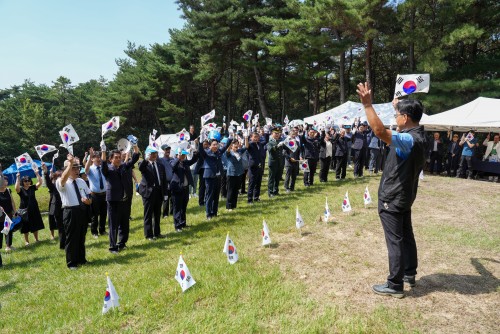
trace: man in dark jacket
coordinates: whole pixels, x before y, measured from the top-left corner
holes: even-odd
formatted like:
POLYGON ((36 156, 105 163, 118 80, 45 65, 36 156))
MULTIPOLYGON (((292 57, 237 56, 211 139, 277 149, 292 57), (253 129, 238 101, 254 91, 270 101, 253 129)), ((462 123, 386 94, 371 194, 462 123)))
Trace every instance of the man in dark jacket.
POLYGON ((346 175, 346 171, 348 154, 348 143, 350 140, 345 135, 346 131, 343 127, 338 134, 335 134, 334 139, 336 149, 335 151, 336 167, 335 171, 336 173, 336 180, 345 179, 346 175))
POLYGON ((285 157, 285 168, 286 170, 285 183, 284 185, 287 193, 294 191, 296 178, 299 173, 299 166, 300 154, 298 133, 296 127, 290 131, 290 139, 295 141, 295 146, 298 148, 294 151, 293 151, 285 145, 283 150, 285 157))
POLYGON ((279 184, 282 175, 281 170, 281 163, 283 155, 282 147, 284 143, 282 140, 280 143, 281 129, 282 128, 276 127, 272 129, 271 136, 267 145, 267 149, 269 157, 268 164, 269 169, 268 184, 268 196, 273 197, 279 194, 279 184))
POLYGON ((363 84, 359 83, 357 90, 366 113, 367 118, 375 135, 390 146, 378 193, 379 200, 378 209, 385 235, 389 258, 389 275, 385 284, 373 285, 373 291, 378 294, 400 298, 404 297, 404 281, 411 287, 416 286, 415 277, 417 270, 417 249, 413 233, 411 217, 411 207, 416 197, 420 172, 422 171, 425 161, 425 144, 424 129, 419 124, 423 111, 423 106, 419 101, 407 99, 399 102, 395 98, 396 122, 399 132, 386 129, 374 110, 371 101, 371 92, 367 83, 363 84))
POLYGON ((304 159, 307 159, 309 167, 309 172, 304 172, 304 186, 308 187, 314 184, 314 177, 316 170, 319 157, 321 142, 325 139, 323 134, 320 136, 315 128, 313 127, 308 129, 308 133, 304 132, 303 136, 301 137, 302 153, 304 159))
POLYGON ((353 143, 351 148, 354 153, 354 177, 359 177, 363 176, 364 165, 366 155, 367 141, 366 126, 366 122, 359 125, 356 131, 353 135, 352 138, 353 143))
POLYGON ((250 139, 247 144, 247 148, 249 160, 249 170, 248 168, 249 181, 247 199, 248 197, 248 203, 252 203, 256 201, 260 201, 260 194, 262 178, 262 170, 265 159, 263 156, 263 152, 265 158, 265 149, 264 147, 267 143, 267 141, 260 141, 260 135, 255 132, 251 134, 250 139))

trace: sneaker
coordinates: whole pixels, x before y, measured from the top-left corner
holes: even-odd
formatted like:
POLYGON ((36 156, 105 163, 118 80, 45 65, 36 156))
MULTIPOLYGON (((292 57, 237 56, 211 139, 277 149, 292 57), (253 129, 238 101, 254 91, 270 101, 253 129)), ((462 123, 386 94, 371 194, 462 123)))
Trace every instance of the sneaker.
POLYGON ((79 269, 75 266, 72 266, 67 268, 70 270, 75 270, 79 269))
POLYGON ((387 283, 384 284, 374 285, 373 285, 372 289, 375 293, 380 295, 391 296, 397 298, 402 298, 404 297, 404 293, 402 290, 400 291, 390 288, 389 287, 387 283))
POLYGON ((92 235, 94 239, 98 239, 99 235, 98 237, 98 234, 92 234, 92 235))
POLYGON ((416 283, 415 276, 409 276, 405 275, 403 279, 404 283, 408 284, 411 287, 415 287, 416 285, 416 283))
POLYGON ((5 252, 9 252, 13 249, 12 248, 7 246, 5 249, 5 252))
POLYGON ((155 240, 151 237, 147 238, 148 241, 152 241, 155 240))
POLYGON ((116 250, 110 250, 109 252, 112 254, 118 254, 120 253, 116 250))
POLYGON ((182 229, 180 228, 176 228, 175 231, 177 233, 181 233, 182 231, 182 229))

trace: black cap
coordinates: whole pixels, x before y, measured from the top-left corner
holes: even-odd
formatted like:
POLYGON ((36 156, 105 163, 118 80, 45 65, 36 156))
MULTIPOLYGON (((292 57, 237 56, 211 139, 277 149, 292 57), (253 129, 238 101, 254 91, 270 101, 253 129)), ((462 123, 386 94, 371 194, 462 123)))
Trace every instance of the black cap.
POLYGON ((162 151, 163 150, 170 149, 171 148, 168 144, 164 144, 162 145, 161 146, 162 151))

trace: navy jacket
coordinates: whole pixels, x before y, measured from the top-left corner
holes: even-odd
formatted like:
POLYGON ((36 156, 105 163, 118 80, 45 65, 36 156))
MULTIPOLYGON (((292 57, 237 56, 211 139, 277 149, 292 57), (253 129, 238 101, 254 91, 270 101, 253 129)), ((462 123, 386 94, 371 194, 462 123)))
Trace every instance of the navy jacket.
POLYGON ((325 141, 324 140, 324 133, 323 133, 319 136, 317 136, 313 138, 311 138, 304 133, 301 138, 301 141, 303 153, 303 157, 306 159, 314 159, 318 160, 321 146, 321 142, 325 141))
POLYGON ((348 147, 348 143, 350 140, 346 137, 341 137, 339 133, 334 136, 334 140, 336 144, 336 149, 334 154, 336 157, 340 157, 347 156, 348 147))
MULTIPOLYGON (((156 177, 153 168, 152 164, 145 158, 139 165, 139 170, 141 171, 142 177, 139 187, 138 191, 141 196, 146 199, 150 198, 153 189, 156 185, 156 177)), ((168 192, 168 182, 166 178, 166 173, 164 165, 157 159, 156 164, 160 178, 160 184, 163 197, 166 196, 168 192)))
POLYGON ((351 148, 356 150, 360 150, 365 148, 368 146, 367 143, 367 137, 366 133, 362 133, 359 131, 355 131, 357 132, 353 134, 352 139, 353 143, 351 148))
POLYGON ((131 160, 125 163, 123 163, 116 169, 112 164, 108 164, 104 159, 101 163, 102 172, 106 179, 107 184, 106 193, 106 201, 123 201, 126 197, 127 193, 126 189, 128 184, 126 180, 129 174, 128 175, 127 171, 132 168, 139 158, 139 153, 134 153, 131 160))
POLYGON ((246 151, 245 147, 240 149, 236 151, 240 156, 240 157, 239 161, 238 159, 231 150, 227 150, 225 154, 226 154, 226 156, 227 176, 239 176, 243 174, 244 172, 244 168, 243 164, 244 160, 244 155, 246 151))
POLYGON ((218 149, 216 152, 212 152, 210 149, 204 150, 201 142, 199 148, 199 154, 204 160, 203 168, 204 170, 203 174, 203 178, 213 178, 223 173, 222 159, 222 155, 229 147, 231 143, 231 140, 229 140, 222 149, 218 149))
POLYGON ((176 193, 181 192, 183 188, 185 176, 186 177, 189 185, 194 187, 194 183, 190 168, 190 166, 197 162, 198 158, 198 154, 195 154, 191 160, 186 159, 181 162, 177 157, 168 161, 170 165, 172 170, 172 178, 170 182, 170 188, 171 192, 176 193))

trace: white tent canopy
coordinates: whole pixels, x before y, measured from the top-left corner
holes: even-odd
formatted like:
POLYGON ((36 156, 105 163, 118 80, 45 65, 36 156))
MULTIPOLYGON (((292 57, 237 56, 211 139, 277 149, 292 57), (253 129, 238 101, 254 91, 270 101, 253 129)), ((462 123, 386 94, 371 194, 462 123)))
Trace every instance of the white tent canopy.
MULTIPOLYGON (((350 101, 348 101, 343 104, 320 114, 304 118, 304 121, 309 124, 331 124, 332 120, 337 125, 353 123, 354 119, 360 117, 362 121, 366 120, 363 104, 350 101)), ((395 121, 394 117, 395 111, 391 103, 385 103, 381 104, 374 104, 373 107, 385 126, 394 125, 395 121)))
POLYGON ((428 117, 420 122, 425 128, 425 130, 434 131, 454 130, 457 131, 467 131, 471 129, 481 132, 497 132, 500 128, 500 99, 487 98, 483 97, 479 97, 471 102, 450 110, 434 115, 428 117))

